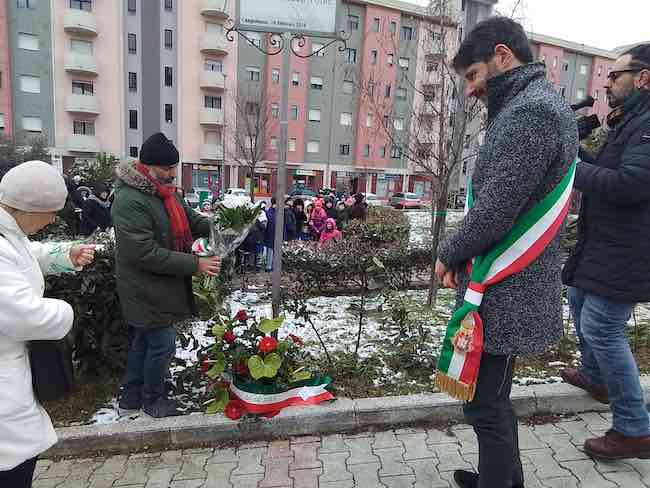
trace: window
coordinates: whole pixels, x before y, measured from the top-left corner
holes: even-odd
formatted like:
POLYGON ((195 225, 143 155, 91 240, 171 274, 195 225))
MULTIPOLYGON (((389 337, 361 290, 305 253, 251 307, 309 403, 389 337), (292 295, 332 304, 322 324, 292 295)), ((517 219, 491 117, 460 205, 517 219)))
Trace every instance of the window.
POLYGON ((580 74, 584 76, 586 76, 588 73, 588 65, 586 64, 581 64, 580 67, 580 74))
POLYGON ((204 63, 204 70, 207 71, 222 72, 223 70, 223 62, 220 60, 216 60, 206 59, 204 63))
POLYGON ((375 92, 375 83, 371 81, 368 84, 368 90, 369 96, 373 97, 375 92))
MULTIPOLYGON (((30 4, 32 0, 17 0, 17 7, 20 8, 30 8, 30 4)), ((40 130, 39 131, 40 133, 40 130)))
POLYGON ((566 87, 562 86, 559 88, 559 92, 562 97, 565 97, 566 95, 566 87))
POLYGON ((472 135, 466 134, 464 140, 464 147, 465 149, 469 149, 470 148, 471 136, 472 135))
POLYGON ((137 158, 139 153, 138 151, 138 147, 136 146, 130 146, 129 151, 129 156, 133 158, 137 158))
POLYGON ((359 28, 359 16, 355 15, 348 15, 348 28, 351 30, 358 30, 359 28))
POLYGON ((297 72, 293 72, 292 75, 292 86, 299 86, 300 82, 300 74, 297 72))
POLYGON ((314 56, 321 57, 325 56, 326 52, 324 48, 324 44, 314 42, 313 44, 312 42, 312 53, 314 56))
POLYGON ((345 52, 346 58, 346 63, 351 64, 357 63, 356 62, 357 57, 357 53, 356 49, 350 48, 346 48, 345 52))
POLYGON ((391 21, 390 24, 389 29, 390 33, 395 34, 396 32, 397 27, 397 23, 395 21, 391 21))
POLYGON ((370 63, 373 65, 377 63, 377 60, 378 54, 377 50, 371 50, 370 55, 370 63))
POLYGON ((39 40, 38 36, 31 34, 23 33, 19 33, 18 38, 18 47, 21 49, 33 51, 39 51, 39 40))
POLYGON ((577 101, 581 101, 585 99, 585 90, 581 88, 577 90, 577 94, 576 95, 577 101))
POLYGON ((173 9, 173 0, 164 0, 164 8, 169 11, 173 9))
POLYGON ((394 63, 394 58, 393 54, 388 54, 387 58, 387 62, 389 66, 392 66, 394 63))
POLYGON ((373 24, 372 26, 373 32, 380 32, 380 26, 381 20, 378 18, 374 18, 373 20, 373 24))
MULTIPOLYGON (((259 103, 253 102, 247 102, 245 107, 246 113, 249 116, 255 116, 259 115, 260 111, 260 107, 259 103)), ((221 108, 221 99, 219 96, 219 107, 217 108, 221 108)), ((214 98, 216 97, 212 97, 210 98, 214 98)))
POLYGON ((279 106, 277 103, 273 103, 272 105, 271 103, 271 110, 272 116, 274 119, 278 119, 279 117, 279 106))
POLYGON ((569 68, 569 64, 568 63, 563 61, 562 68, 563 71, 568 72, 569 68))
POLYGON ((318 153, 319 151, 319 141, 309 141, 307 145, 307 152, 310 153, 318 153))
POLYGON ((598 71, 597 76, 600 77, 602 76, 602 65, 599 65, 598 67, 598 71))
POLYGON ((136 0, 128 0, 128 5, 127 7, 129 12, 134 13, 136 12, 136 0))
POLYGON ((42 121, 40 117, 26 116, 22 118, 22 124, 23 130, 30 132, 42 132, 42 121))
POLYGON ((93 87, 93 83, 91 81, 79 80, 72 80, 72 93, 80 95, 93 95, 94 91, 93 87))
POLYGON ((402 150, 401 146, 397 145, 392 145, 391 150, 391 158, 394 159, 401 159, 402 157, 402 150))
POLYGON ((366 119, 366 127, 370 128, 371 127, 373 126, 374 118, 372 114, 367 114, 366 119))
POLYGON ((164 47, 168 49, 174 48, 173 47, 173 31, 169 29, 165 29, 164 32, 164 47))
POLYGON ((138 129, 138 114, 137 110, 129 110, 129 128, 132 129, 138 129))
POLYGON ((339 154, 343 156, 351 155, 350 154, 350 144, 342 144, 340 145, 339 146, 339 154))
POLYGON ((256 82, 260 81, 261 78, 260 69, 255 67, 246 67, 247 77, 248 81, 252 81, 256 82))
POLYGON ((319 109, 310 109, 308 114, 310 123, 311 122, 320 122, 321 120, 321 110, 319 109))
POLYGON ((299 114, 297 105, 293 105, 291 106, 290 115, 292 120, 298 120, 298 114, 299 114))
POLYGON ((414 39, 414 32, 412 27, 408 26, 402 26, 401 29, 401 40, 409 41, 414 39))
POLYGON ((365 146, 364 144, 363 155, 365 157, 369 157, 370 155, 370 145, 366 144, 365 146))
POLYGON ((311 88, 317 90, 322 90, 323 88, 323 78, 321 77, 317 77, 313 76, 315 77, 311 77, 310 82, 311 88))
POLYGON ((599 90, 595 90, 593 96, 594 100, 598 101, 599 99, 599 90))
POLYGON ((0 129, 4 129, 5 127, 4 114, 2 113, 0 113, 0 129))
POLYGON ((439 64, 439 63, 432 61, 427 61, 426 64, 426 71, 429 72, 433 72, 438 70, 439 64))
POLYGON ((388 115, 384 115, 383 118, 383 124, 384 128, 389 128, 390 124, 390 116, 388 115))
POLYGON ((394 129, 399 131, 403 130, 404 119, 402 118, 395 118, 393 122, 393 125, 394 129))
POLYGON ((344 126, 351 126, 352 124, 352 113, 346 112, 342 112, 340 115, 340 124, 344 126))
POLYGON ((353 82, 348 80, 344 80, 342 90, 343 88, 343 93, 348 94, 353 94, 354 84, 353 82))
POLYGON ((73 134, 95 136, 95 129, 94 122, 90 121, 80 120, 73 120, 73 134))
POLYGON ((34 93, 36 94, 41 92, 40 77, 36 76, 25 75, 21 75, 20 80, 20 91, 27 93, 34 93))
POLYGON ((400 57, 399 60, 399 64, 402 69, 406 71, 408 71, 410 63, 410 62, 409 58, 404 57, 400 57))
POLYGON ((79 39, 71 39, 71 51, 79 54, 88 55, 92 55, 93 49, 92 41, 88 41, 79 39))
MULTIPOLYGON (((211 96, 208 95, 204 96, 204 106, 205 108, 216 109, 221 109, 222 107, 222 100, 220 96, 211 96)), ((247 105, 247 110, 248 108, 248 103, 247 105)))
POLYGON ((87 11, 91 11, 92 9, 92 0, 70 0, 70 8, 73 9, 83 10, 87 11))
POLYGON ((385 98, 390 98, 391 94, 391 84, 387 84, 385 88, 385 95, 384 93, 385 98))
POLYGON ((128 75, 128 79, 129 91, 133 92, 137 91, 137 73, 133 72, 129 72, 128 75))
POLYGON ((173 68, 168 66, 167 65, 164 69, 165 86, 169 87, 173 86, 173 68))
POLYGON ((131 53, 135 54, 137 51, 137 41, 136 34, 129 33, 128 36, 128 49, 129 53, 131 53))
POLYGON ((385 158, 386 156, 386 146, 381 146, 379 152, 381 158, 385 158))
POLYGON ((169 123, 173 122, 173 108, 172 104, 165 104, 164 108, 165 116, 165 122, 169 123))
POLYGON ((270 137, 270 145, 272 150, 277 151, 278 149, 278 141, 277 137, 270 137))
POLYGON ((407 89, 405 88, 398 87, 396 90, 396 98, 400 100, 405 100, 407 97, 407 89))
POLYGON ((273 69, 272 72, 272 83, 275 84, 279 84, 280 78, 280 71, 277 69, 273 69))
POLYGON ((246 35, 250 40, 249 42, 255 46, 257 47, 261 47, 261 34, 257 32, 247 32, 246 35))
POLYGON ((290 138, 288 142, 288 151, 290 152, 294 152, 296 151, 297 143, 297 139, 295 138, 290 138))

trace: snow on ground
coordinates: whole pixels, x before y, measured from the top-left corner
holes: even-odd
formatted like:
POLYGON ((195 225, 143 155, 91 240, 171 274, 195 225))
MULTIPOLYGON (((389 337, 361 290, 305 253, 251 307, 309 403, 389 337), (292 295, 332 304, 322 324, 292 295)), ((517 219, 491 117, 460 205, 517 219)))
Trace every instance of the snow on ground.
MULTIPOLYGON (((429 242, 431 238, 430 234, 431 226, 431 212, 428 210, 408 211, 406 213, 410 222, 411 227, 410 242, 411 247, 424 244, 425 242, 429 242)), ((461 211, 450 210, 447 215, 446 222, 447 231, 459 223, 463 216, 463 212, 461 211)))

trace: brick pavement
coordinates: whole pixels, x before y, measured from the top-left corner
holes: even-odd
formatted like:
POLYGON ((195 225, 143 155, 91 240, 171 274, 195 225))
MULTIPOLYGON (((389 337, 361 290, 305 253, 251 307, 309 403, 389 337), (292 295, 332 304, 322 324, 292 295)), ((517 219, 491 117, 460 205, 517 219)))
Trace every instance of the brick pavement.
MULTIPOLYGON (((39 462, 35 476, 34 488, 351 488, 450 488, 455 486, 452 479, 454 469, 476 469, 478 457, 477 441, 468 425, 456 425, 447 432, 434 429, 412 428, 347 435, 333 435, 251 443, 235 448, 189 450, 114 456, 103 458, 39 462)), ((520 444, 528 488, 569 488, 575 487, 598 488, 650 488, 650 461, 632 460, 606 463, 589 459, 581 450, 585 438, 601 434, 609 427, 610 415, 589 413, 552 424, 533 426, 520 425, 520 444)))

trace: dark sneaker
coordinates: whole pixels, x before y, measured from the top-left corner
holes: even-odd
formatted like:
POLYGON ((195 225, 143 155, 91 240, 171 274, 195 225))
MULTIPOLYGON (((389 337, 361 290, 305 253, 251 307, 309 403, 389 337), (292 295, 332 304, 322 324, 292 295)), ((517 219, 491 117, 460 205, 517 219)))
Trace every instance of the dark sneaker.
POLYGON ((650 459, 650 436, 640 437, 629 437, 610 429, 604 436, 586 440, 584 444, 584 450, 589 456, 600 459, 609 460, 615 460, 631 458, 650 459))
POLYGON ((131 413, 138 411, 142 408, 142 395, 138 393, 135 393, 128 391, 123 387, 120 390, 118 398, 118 407, 120 415, 131 413))
POLYGON ((585 376, 578 370, 574 368, 567 368, 560 371, 560 375, 565 382, 579 388, 584 390, 588 393, 595 399, 601 403, 605 404, 609 404, 608 391, 606 385, 595 385, 589 382, 585 376))
POLYGON ((454 480, 459 488, 474 488, 478 487, 478 474, 471 472, 463 470, 456 470, 454 473, 454 480))
POLYGON ((161 398, 152 404, 143 406, 143 411, 150 416, 154 418, 161 418, 184 415, 180 409, 180 405, 175 401, 165 398, 161 398))

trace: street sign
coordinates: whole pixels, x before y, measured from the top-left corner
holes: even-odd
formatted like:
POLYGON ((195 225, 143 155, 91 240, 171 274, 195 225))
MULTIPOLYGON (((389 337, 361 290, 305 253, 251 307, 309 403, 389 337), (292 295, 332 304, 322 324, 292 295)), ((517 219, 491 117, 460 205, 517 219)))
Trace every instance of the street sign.
POLYGON ((338 0, 239 0, 237 11, 238 13, 237 30, 244 30, 270 32, 289 32, 315 36, 333 36, 337 33, 336 24, 336 13, 338 0))

